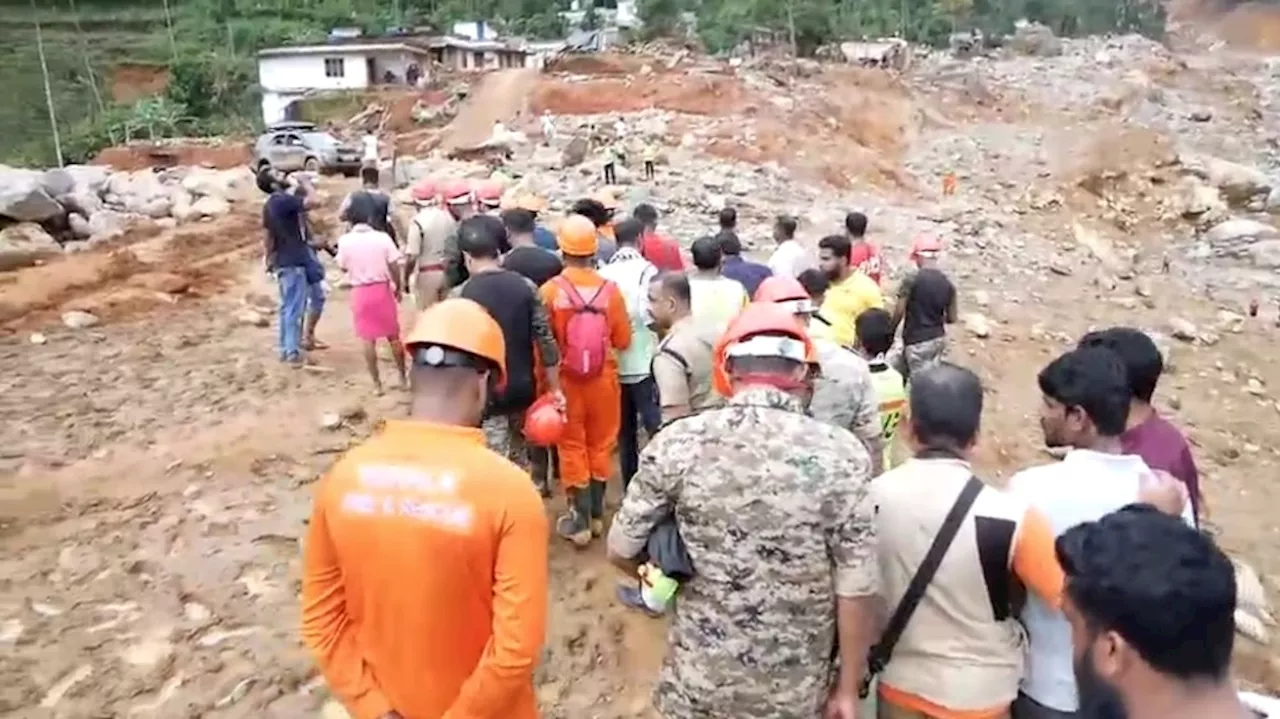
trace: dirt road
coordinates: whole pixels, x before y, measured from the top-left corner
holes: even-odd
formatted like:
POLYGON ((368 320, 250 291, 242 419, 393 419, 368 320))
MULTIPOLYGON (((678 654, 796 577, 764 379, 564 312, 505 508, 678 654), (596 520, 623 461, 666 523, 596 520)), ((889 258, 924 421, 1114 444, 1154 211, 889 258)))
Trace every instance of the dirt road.
POLYGON ((537 83, 538 71, 533 68, 518 68, 497 71, 484 76, 474 87, 455 117, 442 134, 440 149, 447 153, 456 149, 473 147, 482 143, 490 137, 495 122, 509 123, 520 114, 527 111, 528 100, 537 83))

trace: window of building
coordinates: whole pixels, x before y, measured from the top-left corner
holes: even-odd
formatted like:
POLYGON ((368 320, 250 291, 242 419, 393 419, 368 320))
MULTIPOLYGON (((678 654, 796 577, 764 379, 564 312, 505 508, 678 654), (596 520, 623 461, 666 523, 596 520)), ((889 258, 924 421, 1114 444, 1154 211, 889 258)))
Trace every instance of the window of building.
POLYGON ((345 76, 345 67, 344 58, 324 58, 324 64, 325 76, 329 78, 341 78, 345 76))

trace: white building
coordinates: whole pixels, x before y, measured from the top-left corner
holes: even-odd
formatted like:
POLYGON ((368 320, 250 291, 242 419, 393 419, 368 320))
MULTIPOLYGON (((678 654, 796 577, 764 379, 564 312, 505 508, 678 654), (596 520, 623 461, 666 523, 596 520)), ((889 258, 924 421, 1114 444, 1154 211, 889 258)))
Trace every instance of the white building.
POLYGON ((368 39, 354 38, 348 41, 302 46, 270 48, 259 52, 259 83, 262 93, 263 121, 268 124, 288 119, 290 105, 308 95, 320 91, 364 89, 376 84, 408 84, 412 77, 425 78, 431 67, 432 49, 426 46, 402 40, 368 39))

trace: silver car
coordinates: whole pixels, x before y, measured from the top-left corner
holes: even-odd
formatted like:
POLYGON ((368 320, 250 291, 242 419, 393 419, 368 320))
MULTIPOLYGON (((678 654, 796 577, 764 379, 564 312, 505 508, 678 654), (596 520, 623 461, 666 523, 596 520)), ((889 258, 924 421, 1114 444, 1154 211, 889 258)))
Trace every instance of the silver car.
POLYGON ((329 133, 319 129, 313 123, 297 122, 284 122, 271 125, 256 141, 254 149, 253 166, 256 172, 267 166, 279 172, 286 173, 297 171, 317 172, 339 172, 350 177, 357 174, 361 166, 361 154, 359 148, 349 143, 343 143, 329 133))

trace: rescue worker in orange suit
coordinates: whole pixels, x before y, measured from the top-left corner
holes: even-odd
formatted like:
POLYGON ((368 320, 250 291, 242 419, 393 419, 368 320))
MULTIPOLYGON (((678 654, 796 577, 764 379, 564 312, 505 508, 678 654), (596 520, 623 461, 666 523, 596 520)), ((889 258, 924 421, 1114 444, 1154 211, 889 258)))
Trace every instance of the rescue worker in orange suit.
POLYGON ((588 218, 572 214, 559 225, 558 242, 566 269, 539 288, 543 302, 550 310, 552 330, 561 351, 560 381, 567 408, 567 429, 558 447, 560 478, 569 508, 556 522, 556 534, 582 548, 603 532, 605 490, 612 468, 620 421, 620 382, 615 351, 629 348, 632 339, 630 321, 620 289, 593 269, 597 248, 597 228, 588 218))
POLYGON ((412 359, 410 419, 388 422, 385 429, 341 458, 318 485, 304 549, 302 634, 333 694, 356 719, 535 719, 538 715, 532 677, 544 638, 548 588, 547 523, 541 499, 520 468, 486 448, 479 426, 488 395, 505 380, 504 338, 498 325, 478 303, 453 297, 425 309, 405 343, 412 359))

